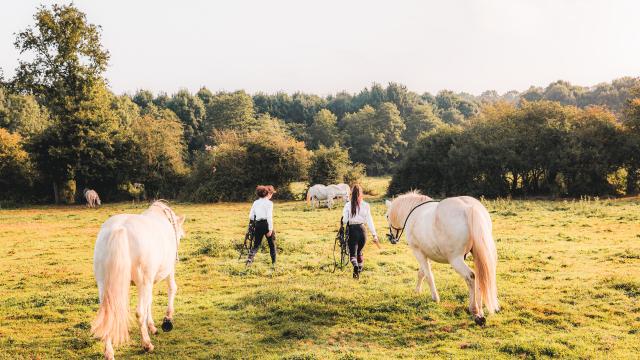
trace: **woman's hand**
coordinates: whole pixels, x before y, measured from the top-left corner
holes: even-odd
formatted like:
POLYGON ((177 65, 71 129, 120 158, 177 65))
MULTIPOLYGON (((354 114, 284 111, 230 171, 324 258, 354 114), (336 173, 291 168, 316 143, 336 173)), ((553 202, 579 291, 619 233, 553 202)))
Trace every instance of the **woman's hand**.
POLYGON ((376 234, 373 238, 373 242, 375 243, 378 248, 381 248, 381 246, 377 235, 376 234))
POLYGON ((273 230, 269 231, 266 235, 267 237, 271 237, 273 233, 273 230))

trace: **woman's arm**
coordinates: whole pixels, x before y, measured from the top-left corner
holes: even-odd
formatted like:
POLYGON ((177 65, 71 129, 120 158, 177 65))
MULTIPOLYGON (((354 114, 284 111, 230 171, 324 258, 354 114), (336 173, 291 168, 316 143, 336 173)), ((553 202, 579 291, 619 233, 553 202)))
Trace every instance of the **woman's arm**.
POLYGON ((271 202, 268 203, 267 212, 267 219, 269 232, 271 232, 273 229, 273 203, 271 202))
POLYGON ((374 223, 372 217, 370 208, 369 204, 367 204, 366 211, 367 225, 371 233, 372 233, 373 237, 377 238, 377 235, 374 223))
POLYGON ((255 213, 255 201, 252 205, 249 215, 249 220, 253 220, 255 213))
POLYGON ((350 203, 351 202, 346 202, 344 208, 343 207, 342 220, 345 225, 347 223, 349 219, 350 203))

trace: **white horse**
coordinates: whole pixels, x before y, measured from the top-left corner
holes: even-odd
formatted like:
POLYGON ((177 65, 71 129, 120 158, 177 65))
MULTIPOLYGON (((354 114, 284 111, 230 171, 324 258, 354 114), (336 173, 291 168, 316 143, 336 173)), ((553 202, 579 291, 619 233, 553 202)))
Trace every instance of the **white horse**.
POLYGON ((470 300, 469 310, 477 324, 484 325, 486 321, 483 310, 483 300, 489 313, 499 311, 496 280, 497 253, 492 235, 492 225, 489 213, 479 201, 471 197, 465 196, 448 198, 439 202, 434 201, 429 197, 416 192, 411 192, 395 198, 392 202, 386 200, 389 229, 389 238, 394 244, 398 241, 402 233, 406 229, 408 243, 420 265, 416 287, 417 293, 421 292, 425 277, 429 284, 433 301, 440 302, 429 260, 444 263, 450 263, 457 273, 464 278, 469 288, 470 300), (473 258, 475 271, 470 269, 465 262, 465 255, 471 251, 473 258), (396 231, 394 235, 392 229, 396 231))
POLYGON ((96 191, 92 189, 84 189, 84 196, 87 202, 87 207, 92 208, 102 205, 99 197, 96 191))
POLYGON ((338 198, 344 201, 349 201, 350 191, 350 187, 346 184, 343 183, 339 184, 335 184, 329 185, 326 187, 333 189, 335 198, 338 198))
POLYGON ((149 335, 149 330, 154 336, 157 332, 151 313, 153 284, 166 278, 168 283, 168 306, 162 326, 163 330, 170 331, 173 327, 172 322, 174 311, 173 304, 177 289, 175 278, 175 267, 180 239, 184 236, 183 226, 185 217, 176 215, 164 202, 156 201, 140 215, 124 214, 112 216, 102 226, 97 238, 94 254, 94 271, 98 286, 100 305, 91 329, 93 335, 105 342, 105 359, 112 360, 114 356, 113 346, 129 341, 129 290, 131 281, 138 287, 139 299, 136 313, 140 324, 143 348, 147 351, 154 350, 149 335))
POLYGON ((321 184, 317 184, 312 186, 308 189, 306 198, 307 204, 309 204, 313 207, 319 207, 323 201, 329 209, 333 207, 333 201, 335 197, 335 189, 326 186, 321 184))

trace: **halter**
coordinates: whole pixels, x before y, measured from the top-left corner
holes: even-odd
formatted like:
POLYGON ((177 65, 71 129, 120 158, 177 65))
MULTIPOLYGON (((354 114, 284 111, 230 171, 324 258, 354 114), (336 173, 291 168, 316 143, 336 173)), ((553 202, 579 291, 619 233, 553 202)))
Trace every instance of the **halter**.
POLYGON ((175 213, 166 205, 167 201, 163 199, 159 199, 154 202, 151 206, 157 206, 161 208, 174 230, 175 237, 176 243, 176 261, 179 261, 178 251, 179 243, 179 239, 177 227, 177 224, 174 217, 175 213))
POLYGON ((415 210, 419 207, 426 204, 440 202, 436 200, 430 200, 419 204, 412 208, 406 218, 402 227, 403 228, 395 228, 389 221, 389 234, 387 234, 387 236, 389 240, 392 244, 394 244, 398 243, 403 233, 406 226, 408 220, 410 216, 413 212, 415 210), (392 229, 396 230, 396 237, 393 236, 392 229))

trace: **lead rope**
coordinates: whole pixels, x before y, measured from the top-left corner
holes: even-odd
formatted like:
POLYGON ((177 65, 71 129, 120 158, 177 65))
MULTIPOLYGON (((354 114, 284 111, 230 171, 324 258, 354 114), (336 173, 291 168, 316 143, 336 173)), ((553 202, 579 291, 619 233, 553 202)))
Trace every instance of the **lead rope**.
POLYGON ((393 242, 390 238, 390 242, 391 240, 393 244, 399 242, 402 235, 406 226, 408 220, 410 216, 413 212, 414 210, 423 205, 436 202, 440 202, 437 200, 430 200, 419 204, 413 208, 411 210, 405 219, 404 223, 402 228, 396 228, 391 225, 389 225, 390 229, 390 235, 392 235, 391 232, 391 228, 392 228, 397 231, 397 236, 395 242, 393 242))

